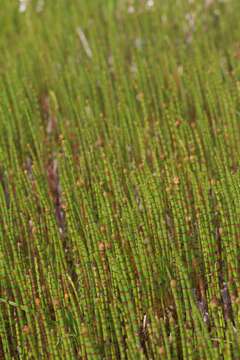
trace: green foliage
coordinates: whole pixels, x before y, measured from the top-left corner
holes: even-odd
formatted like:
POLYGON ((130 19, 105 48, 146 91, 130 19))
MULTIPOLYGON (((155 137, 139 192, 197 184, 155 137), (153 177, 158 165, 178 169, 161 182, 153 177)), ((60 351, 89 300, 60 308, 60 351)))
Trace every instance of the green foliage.
POLYGON ((0 50, 0 359, 240 359, 240 221, 239 159, 240 155, 240 70, 239 24, 240 4, 239 0, 169 0, 165 1, 129 0, 45 0, 13 1, 1 0, 0 50))

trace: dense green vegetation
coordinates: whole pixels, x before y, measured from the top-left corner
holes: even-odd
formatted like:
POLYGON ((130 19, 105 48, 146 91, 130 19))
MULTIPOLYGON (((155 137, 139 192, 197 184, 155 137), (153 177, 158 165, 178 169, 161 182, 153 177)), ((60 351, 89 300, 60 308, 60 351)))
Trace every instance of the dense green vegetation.
POLYGON ((31 0, 27 1, 1 0, 0 50, 0 359, 204 359, 240 359, 240 178, 239 171, 240 149, 240 0, 234 0, 31 0))

